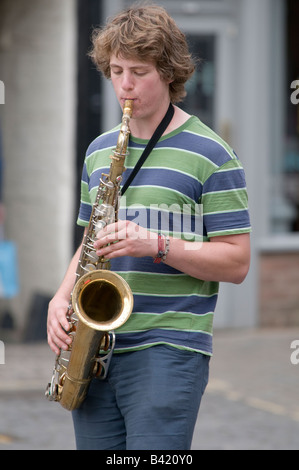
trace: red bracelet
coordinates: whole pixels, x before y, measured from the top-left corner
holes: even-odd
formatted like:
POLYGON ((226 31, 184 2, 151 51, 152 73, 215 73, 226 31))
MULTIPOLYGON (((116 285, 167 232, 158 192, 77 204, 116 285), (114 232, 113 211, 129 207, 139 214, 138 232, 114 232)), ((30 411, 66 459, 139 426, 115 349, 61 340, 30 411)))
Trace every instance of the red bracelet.
POLYGON ((164 236, 163 236, 160 234, 158 234, 158 252, 156 258, 154 259, 154 263, 160 263, 162 260, 165 254, 164 248, 165 250, 165 245, 164 236))

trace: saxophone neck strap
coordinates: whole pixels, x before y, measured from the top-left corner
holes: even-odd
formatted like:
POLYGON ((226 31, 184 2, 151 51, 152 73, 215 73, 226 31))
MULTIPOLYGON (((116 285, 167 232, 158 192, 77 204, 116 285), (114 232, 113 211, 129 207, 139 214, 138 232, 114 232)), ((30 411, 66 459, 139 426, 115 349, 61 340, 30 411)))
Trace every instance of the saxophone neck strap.
POLYGON ((123 195, 135 177, 148 156, 168 126, 171 121, 174 114, 174 108, 171 102, 165 115, 152 136, 142 154, 128 178, 121 190, 121 195, 123 195))

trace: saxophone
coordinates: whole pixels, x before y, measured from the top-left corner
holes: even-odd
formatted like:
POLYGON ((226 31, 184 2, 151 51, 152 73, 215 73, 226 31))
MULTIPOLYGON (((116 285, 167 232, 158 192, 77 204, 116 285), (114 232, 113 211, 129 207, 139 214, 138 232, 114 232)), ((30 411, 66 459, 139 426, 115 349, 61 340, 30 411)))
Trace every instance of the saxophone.
POLYGON ((102 174, 95 201, 93 205, 87 231, 82 244, 82 249, 77 267, 75 284, 72 292, 68 309, 68 319, 70 327, 68 333, 72 338, 72 342, 67 351, 61 350, 56 357, 51 381, 48 385, 45 394, 50 401, 58 401, 65 409, 72 410, 78 408, 85 399, 92 377, 105 377, 113 351, 115 340, 114 330, 126 322, 131 314, 133 306, 133 296, 130 288, 126 281, 116 273, 109 271, 110 263, 108 259, 100 258, 96 255, 93 245, 98 231, 107 225, 117 220, 120 187, 130 133, 129 124, 132 113, 133 101, 127 100, 124 106, 121 126, 116 147, 112 154, 109 174, 102 174))

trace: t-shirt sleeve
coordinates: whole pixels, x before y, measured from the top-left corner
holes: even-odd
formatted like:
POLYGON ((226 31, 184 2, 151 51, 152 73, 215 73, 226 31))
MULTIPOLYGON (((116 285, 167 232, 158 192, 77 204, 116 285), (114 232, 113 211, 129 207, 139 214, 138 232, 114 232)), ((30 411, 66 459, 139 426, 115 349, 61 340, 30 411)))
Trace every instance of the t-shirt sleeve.
POLYGON ((84 227, 88 226, 89 221, 91 214, 92 208, 92 204, 90 199, 89 186, 89 178, 87 170, 86 162, 85 161, 82 172, 81 185, 81 196, 80 203, 79 212, 77 220, 77 224, 84 227))
POLYGON ((204 184, 202 196, 204 233, 209 237, 238 234, 247 233, 251 232, 250 218, 248 207, 248 197, 244 171, 239 160, 236 158, 227 162, 214 171, 204 184))

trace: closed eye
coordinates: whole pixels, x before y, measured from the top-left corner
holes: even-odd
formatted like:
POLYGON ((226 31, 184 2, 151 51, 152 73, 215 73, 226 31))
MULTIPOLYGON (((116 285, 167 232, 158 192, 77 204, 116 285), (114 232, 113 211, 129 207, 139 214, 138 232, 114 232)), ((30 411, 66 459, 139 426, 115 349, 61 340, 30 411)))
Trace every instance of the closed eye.
POLYGON ((145 71, 134 71, 134 74, 138 76, 143 76, 147 74, 147 72, 145 71))
POLYGON ((122 70, 120 69, 111 69, 111 72, 116 75, 120 75, 122 72, 122 70))
MULTIPOLYGON (((148 69, 142 68, 131 68, 131 73, 137 76, 145 76, 149 71, 148 69)), ((110 66, 111 70, 111 73, 118 76, 122 74, 123 73, 123 69, 114 65, 112 65, 110 66)))

